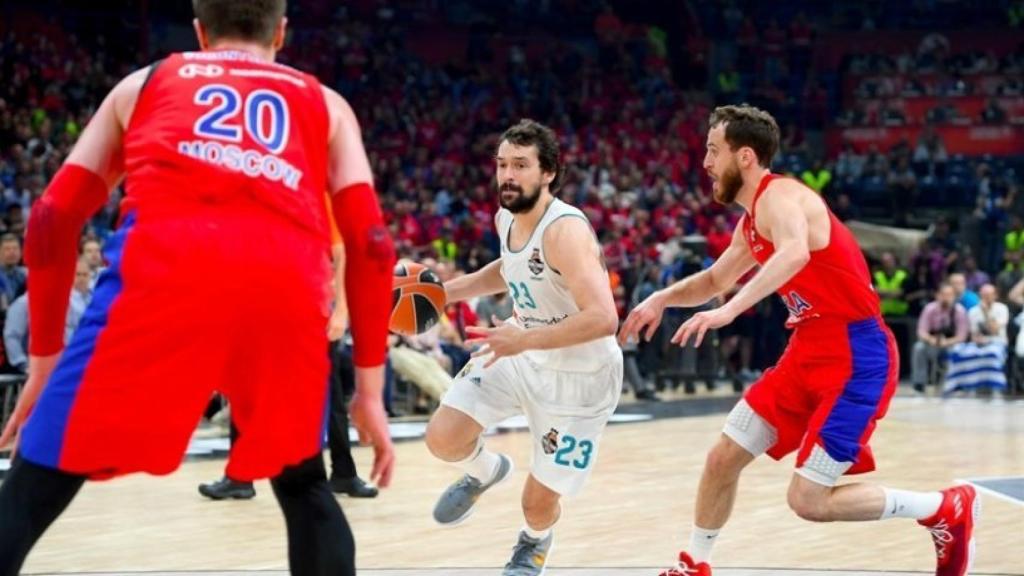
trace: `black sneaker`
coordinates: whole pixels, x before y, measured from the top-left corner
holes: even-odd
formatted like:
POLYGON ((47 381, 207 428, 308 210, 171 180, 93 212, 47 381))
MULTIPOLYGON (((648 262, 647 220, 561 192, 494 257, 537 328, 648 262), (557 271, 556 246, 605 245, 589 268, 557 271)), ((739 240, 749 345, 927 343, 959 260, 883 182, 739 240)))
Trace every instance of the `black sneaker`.
POLYGON ((214 500, 233 499, 250 499, 254 497, 256 493, 252 482, 237 482, 225 477, 213 483, 200 484, 198 490, 201 495, 214 500))
POLYGON ((331 477, 329 482, 332 492, 340 494, 346 494, 353 498, 375 498, 378 494, 378 488, 369 485, 363 480, 357 476, 350 478, 345 478, 331 477))

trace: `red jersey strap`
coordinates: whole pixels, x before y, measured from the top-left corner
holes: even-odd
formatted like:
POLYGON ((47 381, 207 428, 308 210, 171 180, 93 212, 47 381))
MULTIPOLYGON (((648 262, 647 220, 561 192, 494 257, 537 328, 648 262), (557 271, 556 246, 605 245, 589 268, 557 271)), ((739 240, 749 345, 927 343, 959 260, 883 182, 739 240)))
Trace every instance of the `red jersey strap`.
POLYGON ((763 193, 771 182, 779 176, 769 172, 763 176, 755 193, 755 195, 751 204, 750 215, 750 219, 752 226, 756 216, 756 207, 759 200, 763 193))
POLYGON ((99 175, 79 165, 64 164, 53 178, 44 194, 32 207, 28 224, 25 245, 25 261, 29 271, 29 350, 31 355, 46 356, 59 352, 63 347, 65 320, 78 252, 78 239, 85 223, 106 201, 109 195, 109 186, 99 175))

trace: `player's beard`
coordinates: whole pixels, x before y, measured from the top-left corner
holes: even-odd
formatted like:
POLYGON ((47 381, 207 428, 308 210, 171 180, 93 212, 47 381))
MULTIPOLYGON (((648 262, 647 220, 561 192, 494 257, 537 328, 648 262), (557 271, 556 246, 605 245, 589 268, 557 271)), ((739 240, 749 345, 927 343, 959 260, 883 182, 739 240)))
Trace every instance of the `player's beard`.
POLYGON ((717 186, 714 191, 713 195, 715 200, 724 205, 730 205, 734 202, 744 183, 742 175, 739 170, 738 163, 734 160, 731 165, 726 168, 717 181, 717 186))
POLYGON ((541 194, 541 184, 532 187, 532 193, 528 195, 521 186, 513 183, 504 183, 499 186, 499 202, 501 206, 514 214, 520 214, 528 212, 536 205, 541 194), (505 199, 508 192, 517 193, 509 199, 505 199))

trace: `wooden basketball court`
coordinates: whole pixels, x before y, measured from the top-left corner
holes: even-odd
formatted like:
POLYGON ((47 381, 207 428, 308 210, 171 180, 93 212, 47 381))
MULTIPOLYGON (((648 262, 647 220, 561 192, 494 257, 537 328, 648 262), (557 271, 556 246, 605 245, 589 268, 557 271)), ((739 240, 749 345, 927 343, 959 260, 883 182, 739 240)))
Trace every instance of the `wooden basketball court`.
MULTIPOLYGON (((212 502, 199 496, 196 485, 222 475, 223 458, 192 459, 166 479, 139 476, 88 485, 31 555, 23 571, 35 574, 201 574, 206 575, 285 574, 286 556, 283 521, 267 483, 257 483, 257 497, 250 501, 212 502)), ((705 453, 718 436, 731 398, 624 406, 621 411, 640 421, 615 424, 606 431, 597 468, 584 494, 566 504, 550 560, 549 575, 653 575, 671 563, 688 535, 694 497, 705 453), (658 417, 646 420, 648 408, 658 417)), ((982 489, 983 515, 977 532, 978 557, 973 574, 1024 574, 1024 403, 995 400, 947 400, 898 397, 872 441, 880 470, 863 478, 897 487, 922 490, 943 488, 957 480, 975 480, 982 489)), ((529 465, 530 440, 522 430, 490 436, 489 447, 512 454, 517 464, 514 479, 485 496, 472 517, 455 528, 439 528, 430 517, 435 498, 458 474, 429 455, 414 423, 398 429, 411 439, 397 444, 398 468, 394 485, 375 500, 340 500, 357 536, 359 573, 377 576, 441 575, 470 576, 501 573, 522 522, 518 496, 529 465)), ((860 524, 811 524, 798 519, 785 505, 793 458, 780 463, 764 458, 752 465, 743 477, 735 513, 717 544, 713 563, 716 575, 799 576, 827 572, 832 576, 859 576, 878 571, 931 573, 935 555, 928 533, 912 521, 902 519, 860 524)), ((362 472, 369 472, 370 449, 360 447, 355 454, 362 472)))

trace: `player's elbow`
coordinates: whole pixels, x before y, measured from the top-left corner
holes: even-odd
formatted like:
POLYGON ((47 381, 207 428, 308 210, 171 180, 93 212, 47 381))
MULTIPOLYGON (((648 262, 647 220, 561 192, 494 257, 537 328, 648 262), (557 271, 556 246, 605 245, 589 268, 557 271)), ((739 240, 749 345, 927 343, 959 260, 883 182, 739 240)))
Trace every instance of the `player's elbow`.
POLYGON ((801 269, 810 262, 811 257, 809 248, 805 244, 793 245, 788 252, 788 259, 792 266, 797 270, 801 269))

